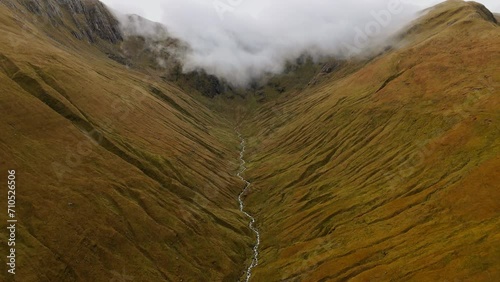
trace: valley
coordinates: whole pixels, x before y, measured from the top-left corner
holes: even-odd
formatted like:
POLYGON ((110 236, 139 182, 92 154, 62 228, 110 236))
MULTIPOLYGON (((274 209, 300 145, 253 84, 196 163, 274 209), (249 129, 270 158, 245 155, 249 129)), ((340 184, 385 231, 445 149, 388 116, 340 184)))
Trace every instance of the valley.
MULTIPOLYGON (((0 179, 6 179, 8 169, 16 169, 18 227, 17 248, 18 273, 14 279, 4 270, 0 275, 2 281, 219 281, 497 281, 500 277, 500 32, 498 16, 475 2, 447 1, 431 9, 397 35, 381 52, 354 58, 328 58, 320 61, 304 58, 288 66, 283 74, 269 77, 246 89, 238 88, 205 73, 181 73, 179 63, 168 54, 160 53, 167 66, 159 66, 147 43, 183 46, 173 38, 152 38, 124 34, 112 13, 98 1, 68 0, 7 0, 0 2, 0 179)), ((7 254, 7 243, 2 239, 0 253, 7 254)))

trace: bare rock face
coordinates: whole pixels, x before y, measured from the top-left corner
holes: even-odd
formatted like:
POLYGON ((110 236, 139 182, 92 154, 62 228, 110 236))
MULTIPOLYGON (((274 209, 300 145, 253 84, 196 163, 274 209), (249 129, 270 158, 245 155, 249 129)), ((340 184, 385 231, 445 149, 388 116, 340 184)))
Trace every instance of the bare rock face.
POLYGON ((98 38, 111 43, 116 43, 123 40, 122 32, 120 32, 118 20, 111 14, 105 5, 98 1, 90 0, 23 0, 18 2, 30 13, 35 16, 48 20, 53 27, 67 27, 73 35, 80 40, 86 40, 91 43, 95 43, 98 38))
MULTIPOLYGON (((123 40, 121 33, 119 30, 119 23, 109 11, 101 2, 96 1, 90 3, 86 5, 82 5, 81 13, 77 12, 80 10, 73 10, 71 14, 72 14, 76 24, 82 25, 91 31, 102 39, 106 40, 112 43, 116 43, 123 40), (77 17, 80 14, 84 14, 84 20, 79 21, 77 17)), ((71 2, 82 2, 79 0, 65 0, 71 2)), ((89 38, 90 41, 94 38, 89 38)), ((79 7, 75 4, 74 6, 79 7)))
POLYGON ((57 0, 57 2, 61 5, 66 5, 67 7, 72 13, 81 14, 84 12, 84 6, 82 1, 80 0, 57 0))

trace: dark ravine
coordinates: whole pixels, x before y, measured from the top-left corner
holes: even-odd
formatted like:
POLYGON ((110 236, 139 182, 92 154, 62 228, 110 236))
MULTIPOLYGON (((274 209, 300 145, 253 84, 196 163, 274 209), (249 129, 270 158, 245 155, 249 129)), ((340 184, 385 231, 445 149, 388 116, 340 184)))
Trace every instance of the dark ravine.
POLYGON ((236 131, 240 140, 241 140, 240 147, 241 149, 239 157, 240 163, 240 167, 239 171, 237 175, 241 180, 245 182, 245 187, 238 197, 239 207, 240 211, 247 216, 250 220, 249 224, 249 228, 256 234, 256 242, 253 248, 253 255, 251 264, 248 267, 246 271, 246 276, 245 281, 249 282, 252 274, 252 269, 258 265, 258 261, 260 240, 260 232, 255 226, 256 221, 254 217, 248 213, 245 209, 243 198, 244 194, 247 192, 249 187, 250 187, 251 183, 245 179, 242 175, 246 169, 244 157, 244 154, 246 146, 246 142, 240 132, 236 131))

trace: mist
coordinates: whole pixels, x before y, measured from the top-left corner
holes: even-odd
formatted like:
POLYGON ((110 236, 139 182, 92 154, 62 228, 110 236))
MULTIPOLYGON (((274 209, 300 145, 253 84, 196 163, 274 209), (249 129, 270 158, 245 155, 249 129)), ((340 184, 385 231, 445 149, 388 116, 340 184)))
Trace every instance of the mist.
MULTIPOLYGON (((304 54, 316 59, 328 57, 348 58, 354 56, 363 56, 379 48, 391 45, 390 36, 416 18, 424 9, 440 1, 376 0, 343 1, 339 0, 167 0, 143 0, 136 9, 126 3, 109 0, 103 2, 122 13, 136 13, 162 23, 171 35, 185 42, 189 47, 187 51, 177 55, 183 64, 183 71, 188 72, 200 70, 220 78, 235 86, 245 86, 250 82, 263 76, 282 72, 287 62, 293 61, 304 54)), ((155 32, 146 28, 141 28, 145 34, 155 32)))

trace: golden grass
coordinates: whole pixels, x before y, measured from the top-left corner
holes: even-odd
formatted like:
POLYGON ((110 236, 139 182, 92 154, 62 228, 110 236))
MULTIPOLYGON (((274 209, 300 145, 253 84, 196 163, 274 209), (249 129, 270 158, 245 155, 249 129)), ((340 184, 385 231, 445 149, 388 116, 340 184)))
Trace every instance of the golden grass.
MULTIPOLYGON (((251 254, 252 235, 242 214, 238 212, 236 198, 243 186, 234 175, 238 166, 238 140, 233 130, 239 120, 248 142, 246 178, 253 182, 247 206, 257 218, 262 237, 261 257, 253 281, 495 281, 500 279, 499 218, 499 92, 500 32, 488 13, 475 3, 450 1, 436 7, 394 40, 406 43, 402 48, 386 52, 368 61, 331 62, 337 66, 332 73, 320 72, 321 66, 310 62, 270 80, 264 87, 208 99, 198 94, 190 76, 173 83, 161 78, 161 73, 148 67, 150 56, 140 57, 132 69, 109 59, 105 53, 115 54, 120 46, 101 40, 92 45, 71 36, 72 21, 64 14, 64 27, 55 28, 43 19, 36 24, 0 4, 0 111, 0 166, 4 172, 7 167, 18 169, 19 233, 18 247, 19 281, 108 281, 120 273, 140 281, 235 281, 241 278, 251 254)), ((0 251, 6 253, 6 244, 1 244, 0 251)), ((3 271, 0 280, 9 279, 3 271)))
MULTIPOLYGON (((17 169, 19 177, 18 211, 19 215, 18 254, 18 281, 108 281, 121 272, 143 281, 171 280, 189 280, 236 281, 245 268, 244 261, 250 257, 252 239, 244 216, 239 213, 236 198, 242 186, 234 176, 237 167, 238 143, 232 124, 174 85, 162 82, 158 77, 132 70, 110 60, 101 51, 106 42, 93 45, 75 39, 66 31, 46 25, 37 26, 28 22, 24 30, 20 28, 14 12, 0 4, 0 80, 2 92, 0 96, 1 120, 0 155, 3 178, 7 167, 17 169)), ((7 280, 7 274, 3 271, 0 280, 7 280)), ((2 244, 1 251, 5 253, 6 244, 2 244)))
POLYGON ((262 264, 255 269, 255 281, 488 281, 495 281, 500 277, 499 234, 500 216, 498 170, 500 166, 498 121, 500 117, 498 93, 500 88, 500 35, 499 28, 477 4, 452 1, 440 5, 416 22, 414 26, 398 38, 406 42, 405 47, 381 55, 350 75, 330 78, 297 93, 285 94, 279 102, 266 103, 245 125, 250 138, 248 156, 249 161, 247 177, 254 183, 248 205, 257 216, 262 235, 262 264), (268 114, 275 109, 283 116, 268 114))

